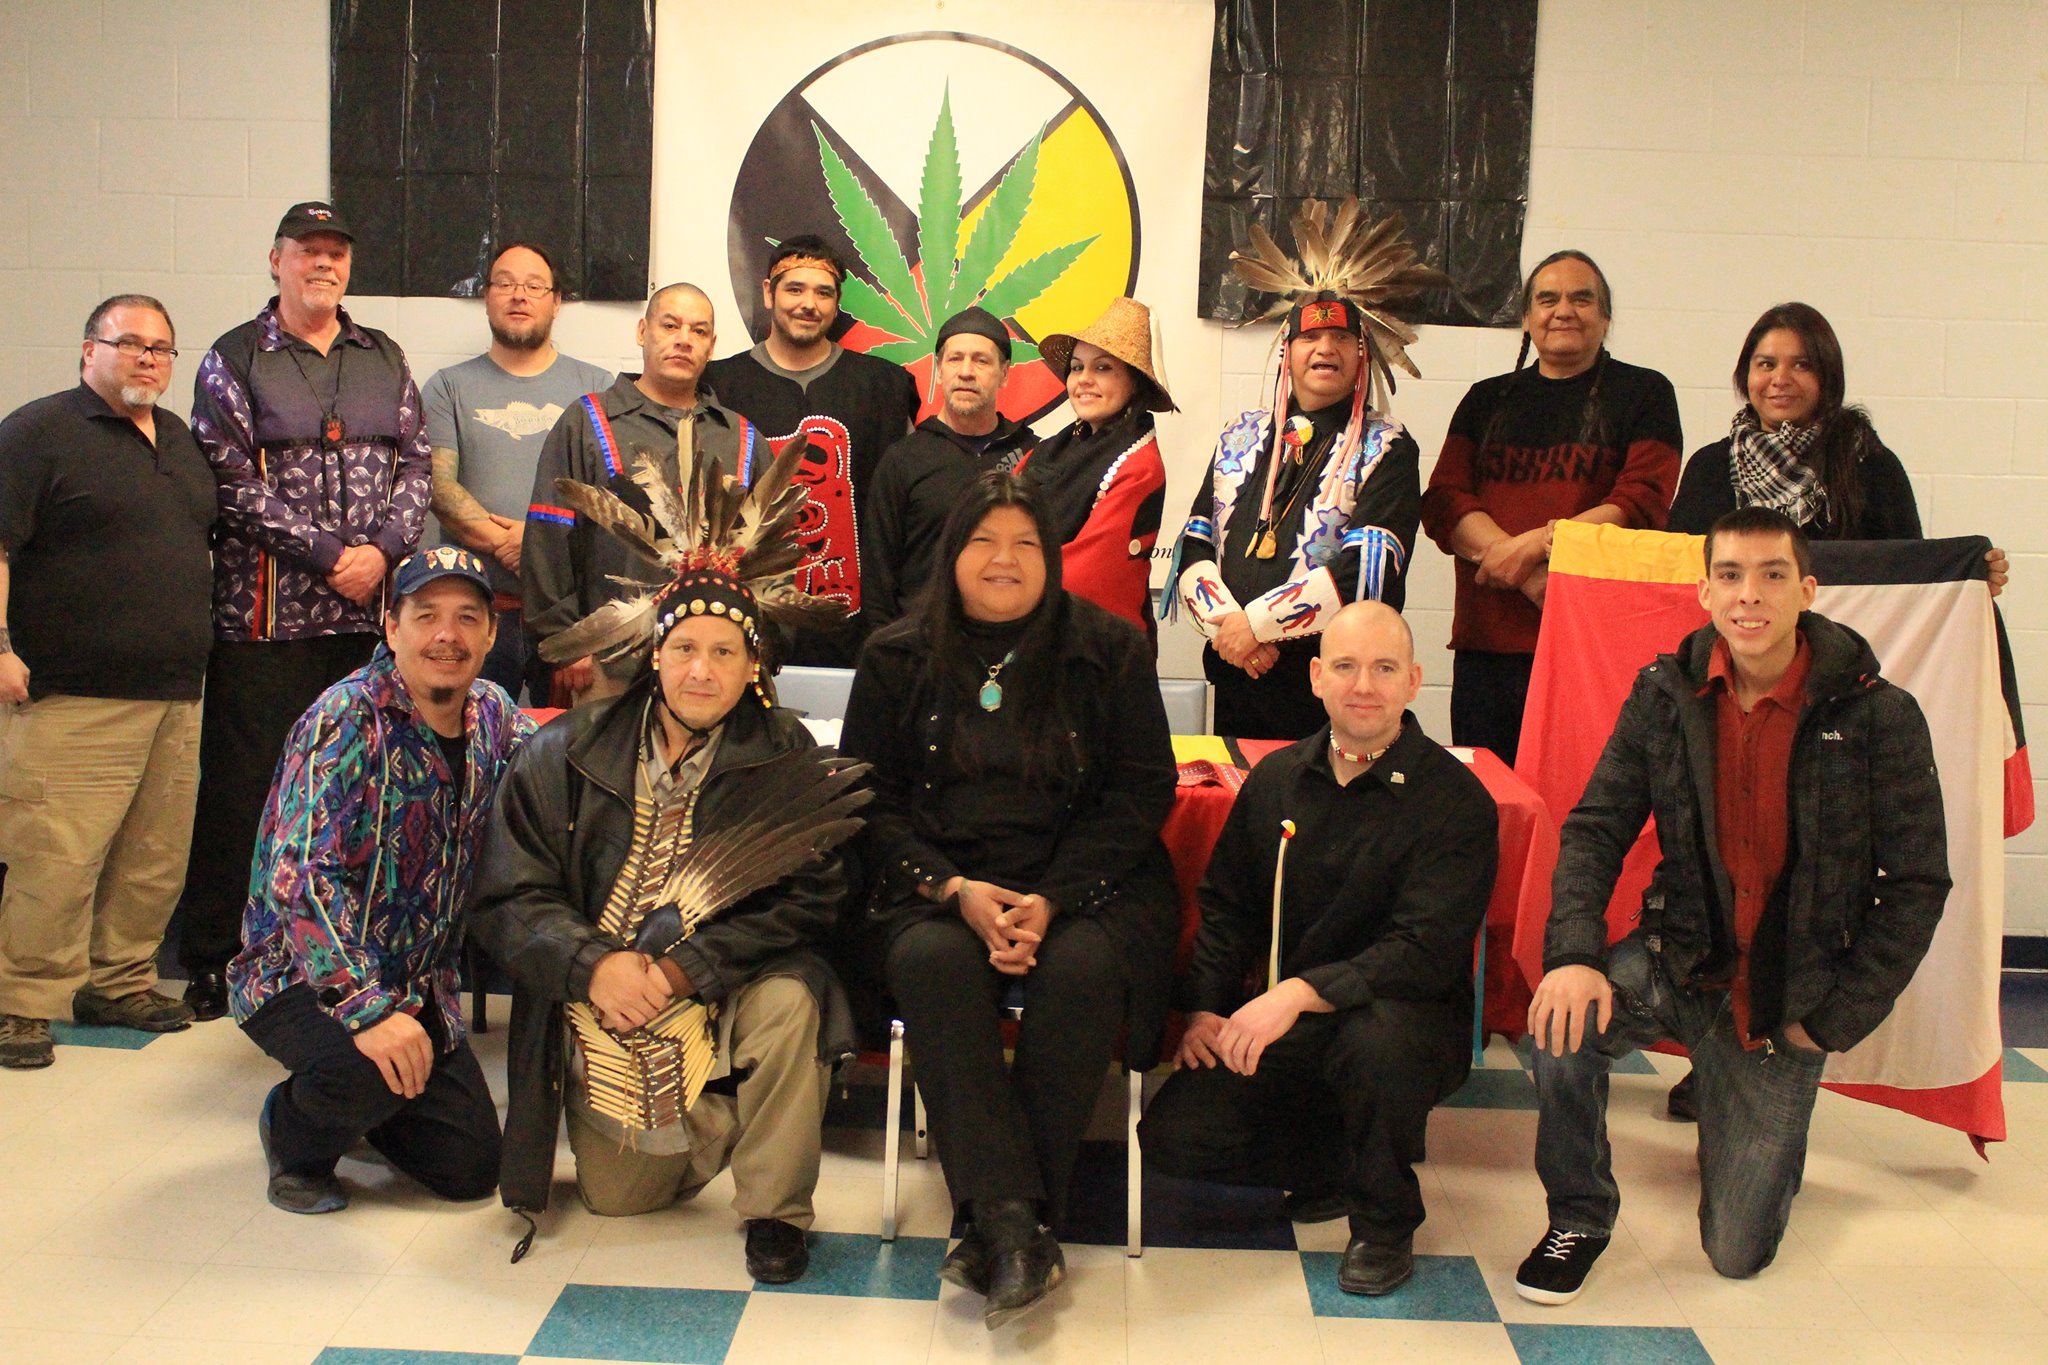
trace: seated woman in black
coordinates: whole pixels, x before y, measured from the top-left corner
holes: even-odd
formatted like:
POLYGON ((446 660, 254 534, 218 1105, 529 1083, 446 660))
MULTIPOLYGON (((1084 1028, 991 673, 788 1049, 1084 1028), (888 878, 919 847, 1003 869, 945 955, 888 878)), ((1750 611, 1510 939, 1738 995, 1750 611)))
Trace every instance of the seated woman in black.
POLYGON ((1150 647, 1136 628, 1062 589, 1060 549, 1041 504, 1014 475, 984 475, 947 521, 934 574, 918 607, 868 640, 852 685, 841 749, 874 765, 868 852, 878 871, 871 912, 886 928, 886 985, 899 1007, 949 1186, 969 1225, 939 1273, 988 1297, 984 1320, 992 1329, 1041 1299, 1064 1275, 1064 1258, 1048 1225, 1059 1221, 1079 1146, 1120 1030, 1136 1065, 1152 1058, 1165 1012, 1177 915, 1172 870, 1158 834, 1174 800, 1175 766, 1150 647), (1024 1008, 1012 1066, 1006 1071, 1000 1029, 1005 995, 1021 982, 1024 1008))

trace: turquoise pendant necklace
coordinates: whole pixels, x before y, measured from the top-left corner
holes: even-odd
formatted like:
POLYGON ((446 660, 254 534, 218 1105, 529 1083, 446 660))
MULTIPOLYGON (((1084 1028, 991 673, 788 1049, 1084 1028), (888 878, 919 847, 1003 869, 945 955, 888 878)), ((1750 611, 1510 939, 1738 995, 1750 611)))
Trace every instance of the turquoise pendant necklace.
POLYGON ((987 669, 987 678, 978 693, 978 703, 986 712, 994 712, 1000 709, 1003 701, 1003 688, 998 680, 1002 670, 1014 659, 1014 649, 1006 653, 999 662, 987 669))

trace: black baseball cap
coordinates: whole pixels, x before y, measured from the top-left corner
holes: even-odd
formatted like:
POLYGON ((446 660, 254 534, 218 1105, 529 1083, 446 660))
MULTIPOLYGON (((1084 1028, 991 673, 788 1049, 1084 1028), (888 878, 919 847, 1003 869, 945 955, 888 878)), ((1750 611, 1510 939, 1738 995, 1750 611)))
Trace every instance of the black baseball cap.
POLYGON ((489 602, 493 599, 493 591, 485 564, 475 552, 453 546, 438 546, 416 551, 401 561, 394 575, 393 588, 394 601, 414 594, 432 582, 445 577, 459 577, 474 584, 489 602))
POLYGON ((295 239, 318 233, 333 233, 353 242, 354 236, 344 218, 329 204, 318 201, 306 201, 292 205, 280 220, 274 237, 289 237, 295 239))

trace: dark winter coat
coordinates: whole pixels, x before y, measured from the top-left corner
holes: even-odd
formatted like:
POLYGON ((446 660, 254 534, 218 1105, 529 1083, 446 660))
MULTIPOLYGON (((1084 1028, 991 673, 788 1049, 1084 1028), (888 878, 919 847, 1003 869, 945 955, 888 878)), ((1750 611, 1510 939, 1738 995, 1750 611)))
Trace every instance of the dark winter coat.
MULTIPOLYGON (((1829 1052, 1853 1048, 1882 1022, 1913 976, 1933 937, 1950 889, 1943 804, 1927 724, 1913 696, 1879 677, 1876 657, 1860 634, 1809 611, 1799 618, 1812 655, 1806 703, 1799 714, 1789 774, 1790 826, 1786 863, 1753 939, 1750 964, 1753 1029, 1759 1036, 1796 1021, 1829 1052)), ((1608 904, 1623 861, 1649 816, 1655 814, 1662 857, 1642 898, 1636 930, 1674 983, 1693 988, 1728 979, 1734 967, 1733 894, 1716 835, 1716 696, 1705 689, 1716 630, 1708 624, 1640 672, 1586 789, 1563 828, 1544 954, 1545 971, 1576 963, 1606 969, 1608 904)))

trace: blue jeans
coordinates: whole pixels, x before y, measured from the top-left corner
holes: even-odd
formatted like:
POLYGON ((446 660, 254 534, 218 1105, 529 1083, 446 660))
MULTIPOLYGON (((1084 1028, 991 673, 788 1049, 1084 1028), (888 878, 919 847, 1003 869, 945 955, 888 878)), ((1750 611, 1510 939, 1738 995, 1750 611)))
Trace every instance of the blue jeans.
POLYGON ((1771 1050, 1744 1050, 1736 1036, 1730 998, 1725 990, 1679 989, 1666 975, 1661 961, 1636 934, 1611 947, 1608 974, 1614 988, 1614 1013, 1604 1032, 1589 1037, 1577 1052, 1558 1058, 1538 1049, 1533 1070, 1540 1098, 1535 1160, 1548 1197, 1550 1223, 1558 1228, 1597 1235, 1610 1233, 1621 1205, 1606 1126, 1610 1061, 1636 1047, 1669 1039, 1690 1048, 1697 1083, 1701 1245, 1718 1273, 1734 1278, 1750 1277, 1772 1263, 1802 1179, 1810 1120, 1826 1055, 1792 1051, 1777 1037, 1771 1050))

